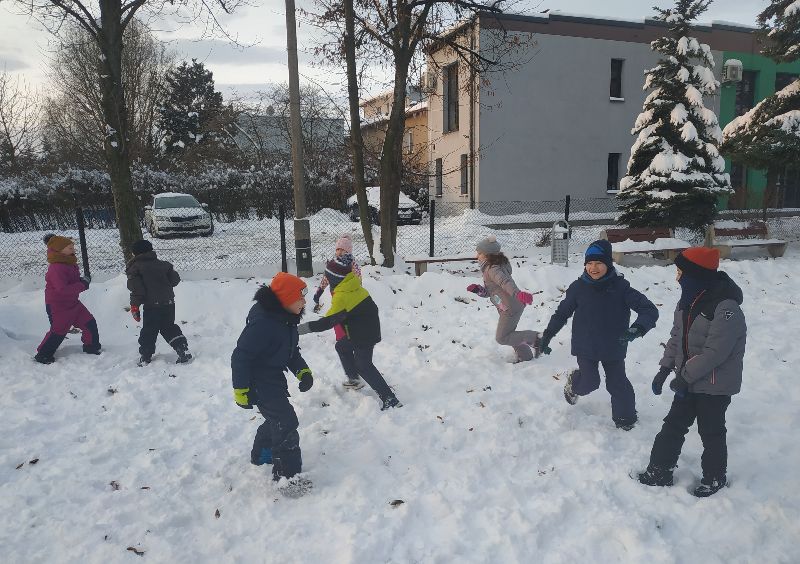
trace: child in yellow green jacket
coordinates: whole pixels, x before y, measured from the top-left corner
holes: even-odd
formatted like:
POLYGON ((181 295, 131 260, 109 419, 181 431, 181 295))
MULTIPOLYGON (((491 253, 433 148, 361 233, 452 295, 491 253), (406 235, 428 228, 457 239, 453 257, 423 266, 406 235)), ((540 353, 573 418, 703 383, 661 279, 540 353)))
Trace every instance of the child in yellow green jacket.
POLYGON ((336 349, 345 372, 349 378, 361 377, 378 395, 382 403, 381 410, 403 406, 372 362, 374 346, 381 341, 380 324, 378 308, 366 289, 361 284, 361 280, 351 271, 346 273, 338 271, 334 260, 329 262, 325 271, 333 294, 331 306, 322 319, 298 325, 298 330, 301 335, 311 332, 319 332, 331 329, 335 324, 341 323, 346 335, 336 343, 336 349), (341 312, 347 316, 341 322, 341 312))

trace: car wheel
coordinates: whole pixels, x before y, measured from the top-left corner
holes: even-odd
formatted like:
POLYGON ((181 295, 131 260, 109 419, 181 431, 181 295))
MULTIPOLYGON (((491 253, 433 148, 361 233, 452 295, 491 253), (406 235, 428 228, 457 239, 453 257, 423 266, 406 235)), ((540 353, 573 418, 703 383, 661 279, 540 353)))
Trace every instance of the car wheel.
POLYGON ((156 230, 154 222, 151 221, 148 230, 150 234, 153 238, 158 238, 159 236, 157 230, 156 230))
POLYGON ((207 237, 210 237, 214 232, 214 226, 212 225, 208 231, 201 236, 207 237))

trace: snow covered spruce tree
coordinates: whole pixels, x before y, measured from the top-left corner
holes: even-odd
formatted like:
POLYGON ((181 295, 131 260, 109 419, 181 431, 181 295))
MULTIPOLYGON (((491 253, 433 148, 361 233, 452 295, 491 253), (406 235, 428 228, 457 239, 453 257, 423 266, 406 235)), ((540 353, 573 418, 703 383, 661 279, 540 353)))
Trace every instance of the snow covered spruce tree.
POLYGON ((716 114, 704 105, 704 96, 712 96, 720 86, 713 73, 714 61, 709 46, 690 36, 690 23, 708 8, 711 0, 678 0, 672 9, 655 8, 658 13, 655 19, 667 22, 670 34, 651 43, 651 49, 662 55, 657 66, 646 71, 644 89, 650 91, 631 133, 638 136, 633 145, 626 175, 621 182, 622 213, 618 222, 633 227, 686 227, 699 231, 715 217, 718 196, 731 192, 729 177, 724 171, 725 164, 717 149, 722 137, 716 114))
MULTIPOLYGON (((763 207, 775 207, 778 203, 778 181, 785 168, 792 166, 800 166, 800 79, 796 79, 784 88, 763 100, 748 112, 729 123, 723 133, 722 153, 743 165, 767 171, 767 184, 763 200, 763 207)), ((800 0, 774 0, 758 17, 760 36, 763 46, 762 53, 779 63, 800 60, 800 0)))

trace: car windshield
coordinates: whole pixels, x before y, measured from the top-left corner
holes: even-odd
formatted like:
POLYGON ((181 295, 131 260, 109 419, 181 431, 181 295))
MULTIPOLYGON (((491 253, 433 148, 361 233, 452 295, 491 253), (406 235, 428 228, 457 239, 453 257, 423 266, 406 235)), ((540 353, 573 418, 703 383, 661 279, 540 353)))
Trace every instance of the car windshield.
POLYGON ((199 203, 192 195, 183 195, 181 196, 177 196, 157 198, 155 200, 155 209, 181 208, 191 208, 200 207, 199 203))

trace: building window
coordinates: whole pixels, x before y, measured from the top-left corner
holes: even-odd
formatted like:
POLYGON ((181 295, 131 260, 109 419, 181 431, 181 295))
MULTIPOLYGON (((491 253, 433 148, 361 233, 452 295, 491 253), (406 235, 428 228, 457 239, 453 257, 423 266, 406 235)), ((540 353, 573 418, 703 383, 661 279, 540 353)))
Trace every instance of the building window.
POLYGON ((783 208, 800 208, 800 169, 796 168, 785 170, 780 189, 782 196, 781 203, 783 208))
POLYGON ((405 149, 407 154, 411 154, 413 151, 413 132, 411 131, 407 131, 405 137, 404 141, 405 149))
POLYGON ((620 59, 611 59, 610 95, 610 98, 615 99, 623 99, 622 86, 622 69, 624 60, 620 59))
POLYGON ((756 71, 747 71, 743 71, 742 80, 736 84, 735 109, 735 113, 737 117, 746 113, 755 105, 755 97, 756 71))
POLYGON ((459 130, 459 94, 458 71, 458 63, 449 66, 444 69, 444 125, 443 130, 445 133, 459 130))
POLYGON ((615 191, 619 190, 619 165, 621 154, 619 153, 608 153, 607 170, 607 191, 615 191))
POLYGON ((798 75, 793 73, 777 73, 775 83, 775 90, 776 92, 781 90, 790 84, 799 77, 798 75))
POLYGON ((435 195, 440 198, 443 194, 443 170, 442 159, 440 158, 435 160, 435 195))
POLYGON ((460 190, 461 195, 467 195, 468 192, 469 156, 468 154, 462 154, 460 158, 460 171, 461 175, 460 190))

